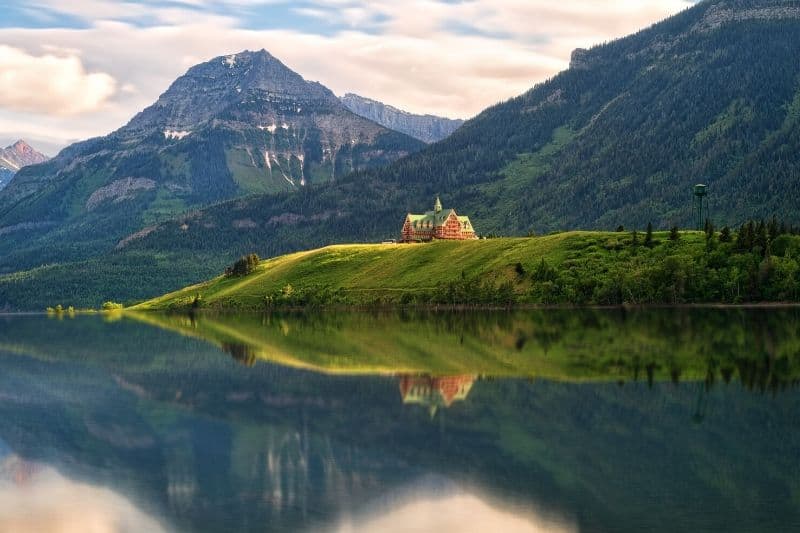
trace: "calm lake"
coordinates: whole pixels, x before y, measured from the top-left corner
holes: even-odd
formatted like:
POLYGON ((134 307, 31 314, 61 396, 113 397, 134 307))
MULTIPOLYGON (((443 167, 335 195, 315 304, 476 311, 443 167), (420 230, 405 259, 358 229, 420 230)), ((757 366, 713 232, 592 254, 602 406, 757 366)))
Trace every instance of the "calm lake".
POLYGON ((799 531, 800 519, 800 309, 551 310, 507 313, 354 313, 259 315, 27 316, 0 316, 0 531, 69 532, 394 531, 479 532, 799 531))

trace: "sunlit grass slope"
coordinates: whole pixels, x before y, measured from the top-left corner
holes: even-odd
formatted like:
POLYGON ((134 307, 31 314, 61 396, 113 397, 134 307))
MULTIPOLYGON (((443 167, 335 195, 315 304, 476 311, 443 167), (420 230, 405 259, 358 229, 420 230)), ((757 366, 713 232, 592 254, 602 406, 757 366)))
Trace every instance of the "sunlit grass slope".
POLYGON ((264 308, 266 296, 278 294, 289 285, 294 293, 317 293, 323 290, 335 302, 358 305, 363 304, 408 302, 409 295, 417 299, 415 303, 425 303, 424 299, 447 284, 465 282, 492 288, 504 285, 513 292, 514 302, 550 303, 531 293, 537 269, 541 269, 542 261, 562 279, 565 287, 582 284, 592 278, 597 286, 623 275, 646 275, 646 271, 672 257, 682 265, 689 265, 706 250, 702 233, 686 232, 676 241, 669 241, 667 233, 655 233, 655 246, 633 245, 631 233, 577 231, 532 238, 503 238, 473 241, 439 241, 427 244, 378 244, 338 245, 281 256, 261 262, 254 273, 243 277, 221 276, 137 305, 138 310, 164 310, 190 307, 198 298, 204 308, 264 308))

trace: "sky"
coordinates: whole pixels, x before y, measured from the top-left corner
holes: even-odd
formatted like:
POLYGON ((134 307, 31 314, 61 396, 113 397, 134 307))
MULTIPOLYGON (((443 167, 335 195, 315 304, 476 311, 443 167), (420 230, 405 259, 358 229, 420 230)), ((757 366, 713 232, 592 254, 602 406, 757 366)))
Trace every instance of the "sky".
POLYGON ((0 147, 22 138, 50 156, 72 142, 112 132, 157 99, 170 83, 194 64, 240 51, 266 49, 306 79, 322 82, 339 96, 350 91, 409 111, 467 119, 488 106, 522 93, 567 67, 571 51, 627 35, 691 6, 692 0, 125 0, 1 0, 0 11, 0 147))

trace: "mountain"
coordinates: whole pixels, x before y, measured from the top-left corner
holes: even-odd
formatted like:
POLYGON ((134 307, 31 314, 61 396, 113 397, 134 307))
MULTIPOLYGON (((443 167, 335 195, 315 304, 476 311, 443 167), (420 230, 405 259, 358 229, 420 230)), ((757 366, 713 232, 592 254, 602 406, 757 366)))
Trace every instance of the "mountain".
POLYGON ((438 142, 451 134, 465 122, 460 119, 452 119, 429 115, 418 115, 409 113, 386 104, 351 93, 347 93, 340 99, 345 106, 357 115, 367 118, 390 129, 401 132, 427 143, 438 142))
POLYGON ((23 140, 19 140, 12 145, 0 150, 0 189, 3 189, 10 181, 13 176, 23 167, 44 162, 49 158, 35 150, 23 140))
POLYGON ((58 260, 80 259, 111 250, 122 237, 189 209, 253 193, 296 191, 306 186, 334 180, 353 171, 384 165, 423 147, 424 143, 351 113, 332 92, 319 83, 307 81, 263 50, 219 57, 195 66, 175 81, 155 103, 135 116, 128 124, 109 135, 69 146, 46 164, 23 169, 0 196, 0 231, 16 254, 8 254, 0 244, 0 273, 58 260))
MULTIPOLYGON (((446 138, 384 168, 337 175, 335 182, 302 188, 298 193, 261 194, 192 211, 163 223, 132 223, 109 230, 109 220, 84 218, 83 239, 76 244, 72 234, 53 231, 58 240, 31 239, 51 218, 53 209, 0 210, 0 272, 23 271, 0 278, 0 307, 27 305, 64 294, 75 303, 98 303, 99 298, 133 299, 156 295, 214 275, 243 253, 255 252, 263 257, 335 243, 374 241, 398 236, 405 213, 427 208, 440 193, 445 204, 470 217, 479 234, 513 235, 576 228, 644 228, 651 220, 656 228, 693 225, 691 186, 708 183, 710 217, 717 226, 774 215, 796 224, 800 218, 800 204, 797 200, 800 131, 800 7, 772 0, 706 0, 664 21, 628 37, 573 53, 571 67, 519 96, 485 110, 446 138), (30 229, 9 234, 6 228, 14 223, 30 229), (102 240, 103 248, 85 240, 87 234, 102 240), (115 252, 97 257, 97 250, 115 248, 115 252), (86 262, 90 251, 98 258, 86 262)), ((0 196, 0 206, 7 205, 10 189, 21 187, 26 168, 0 196)), ((71 188, 84 203, 92 193, 88 186, 71 188)), ((108 206, 119 211, 135 206, 133 200, 108 206)), ((198 175, 208 174, 214 166, 197 166, 198 175)), ((194 132, 180 142, 191 142, 194 132)))

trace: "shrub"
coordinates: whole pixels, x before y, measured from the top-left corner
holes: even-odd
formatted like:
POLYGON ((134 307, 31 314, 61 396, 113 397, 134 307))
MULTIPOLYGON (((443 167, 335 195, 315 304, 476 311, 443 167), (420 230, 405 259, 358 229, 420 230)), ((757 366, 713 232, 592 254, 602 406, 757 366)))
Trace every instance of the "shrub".
POLYGON ((107 301, 102 304, 102 309, 107 311, 114 310, 119 310, 124 308, 123 304, 111 301, 107 301))

